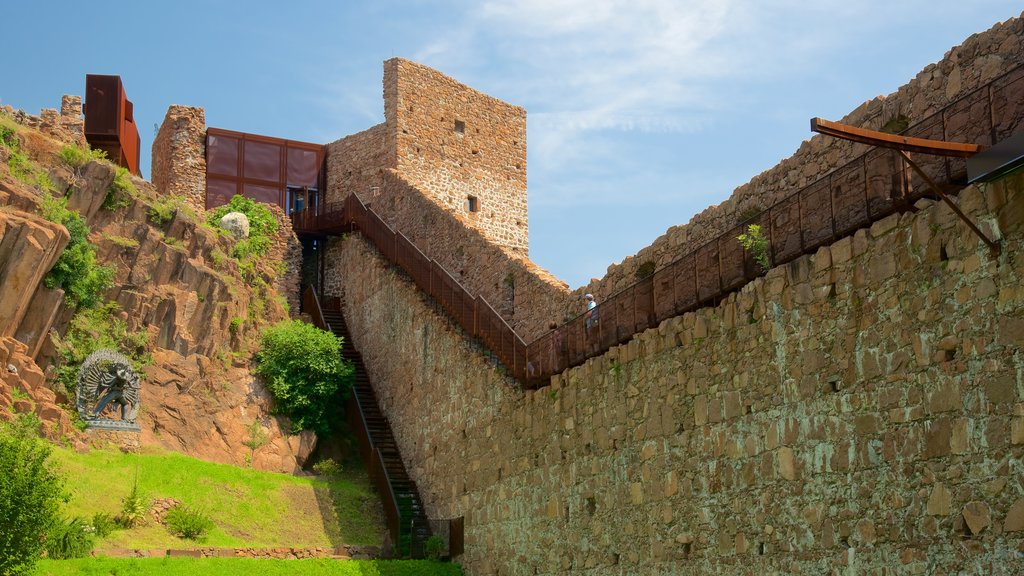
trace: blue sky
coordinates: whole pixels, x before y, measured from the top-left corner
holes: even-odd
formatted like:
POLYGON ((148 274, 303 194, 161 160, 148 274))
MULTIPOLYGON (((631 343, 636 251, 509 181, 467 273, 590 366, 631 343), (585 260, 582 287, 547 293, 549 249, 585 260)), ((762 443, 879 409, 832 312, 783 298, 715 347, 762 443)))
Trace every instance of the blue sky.
POLYGON ((61 93, 83 94, 85 73, 120 74, 133 102, 143 144, 143 172, 149 177, 149 150, 156 128, 170 103, 203 106, 210 126, 325 143, 382 122, 382 61, 397 55, 427 64, 477 89, 527 109, 531 259, 575 287, 604 274, 607 267, 651 243, 669 227, 726 198, 734 188, 792 154, 809 133, 808 121, 813 115, 836 120, 869 98, 892 92, 973 33, 1021 13, 1020 2, 997 0, 628 0, 486 0, 230 2, 181 0, 171 3, 16 2, 5 5, 3 78, 0 82, 0 102, 36 113, 43 107, 58 107, 61 93))

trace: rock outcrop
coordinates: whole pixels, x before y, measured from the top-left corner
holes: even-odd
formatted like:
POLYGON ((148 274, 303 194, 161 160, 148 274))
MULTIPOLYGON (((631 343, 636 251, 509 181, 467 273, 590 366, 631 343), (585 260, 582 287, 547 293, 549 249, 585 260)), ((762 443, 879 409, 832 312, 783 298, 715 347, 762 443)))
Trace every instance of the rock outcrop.
MULTIPOLYGON (((156 445, 209 460, 242 465, 250 459, 256 468, 288 472, 299 469, 316 444, 313 434, 291 435, 288 420, 270 415, 271 398, 248 368, 260 326, 287 318, 287 300, 276 291, 282 266, 274 266, 271 258, 243 271, 230 255, 234 240, 221 235, 183 202, 159 194, 147 181, 132 179, 137 191, 121 193, 114 209, 107 202, 116 170, 107 162, 96 161, 74 170, 60 164, 58 153, 64 143, 24 126, 18 129, 19 147, 68 199, 68 207, 78 211, 88 223, 99 263, 116 267, 114 285, 103 296, 119 306, 118 318, 130 332, 146 334, 152 362, 144 371, 140 417, 142 445, 156 445), (259 421, 267 442, 251 453, 247 446, 253 421, 259 421)), ((33 412, 43 420, 47 437, 78 439, 67 412, 58 405, 67 400, 49 374, 59 362, 54 334, 64 334, 76 312, 65 302, 61 290, 47 290, 41 281, 69 239, 67 231, 35 214, 40 194, 36 187, 15 179, 3 164, 0 175, 0 294, 0 412, 33 412)), ((289 228, 281 232, 275 244, 288 245, 294 237, 289 228)))

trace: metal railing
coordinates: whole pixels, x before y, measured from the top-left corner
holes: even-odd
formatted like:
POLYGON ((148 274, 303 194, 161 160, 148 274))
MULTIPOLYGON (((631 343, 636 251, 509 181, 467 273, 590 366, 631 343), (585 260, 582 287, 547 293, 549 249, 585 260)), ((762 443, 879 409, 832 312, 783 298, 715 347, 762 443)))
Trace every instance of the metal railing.
MULTIPOLYGON (((737 239, 751 223, 759 225, 767 240, 771 265, 778 266, 840 239, 894 212, 909 209, 915 201, 928 195, 927 183, 910 171, 896 151, 884 149, 871 149, 742 223, 690 251, 647 277, 601 301, 592 317, 585 313, 526 344, 484 298, 471 295, 446 271, 353 194, 345 199, 342 216, 333 215, 331 221, 355 225, 388 260, 398 265, 471 336, 478 338, 502 361, 511 375, 531 387, 543 384, 546 379, 622 343, 666 319, 714 303, 763 273, 751 252, 744 249, 737 239)), ((1024 66, 1017 67, 909 127, 903 134, 917 137, 992 145, 1024 129, 1024 66)), ((963 158, 919 157, 917 162, 928 176, 953 188, 965 180, 966 168, 963 158)))

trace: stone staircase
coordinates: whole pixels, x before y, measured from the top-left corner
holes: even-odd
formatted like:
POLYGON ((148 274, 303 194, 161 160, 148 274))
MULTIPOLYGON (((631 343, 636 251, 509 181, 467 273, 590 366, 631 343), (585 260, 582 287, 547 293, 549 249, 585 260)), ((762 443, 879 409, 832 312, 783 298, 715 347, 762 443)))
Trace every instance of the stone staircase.
MULTIPOLYGON (((430 526, 415 482, 410 478, 402 461, 398 446, 386 417, 380 409, 360 354, 355 348, 348 328, 340 309, 323 305, 322 316, 333 333, 343 338, 342 356, 353 364, 355 377, 353 392, 366 419, 365 425, 368 432, 370 447, 365 452, 372 453, 375 447, 380 452, 387 480, 398 508, 399 524, 398 541, 394 543, 395 556, 423 557, 425 541, 431 536, 430 526)), ((367 462, 368 469, 373 467, 367 462)), ((382 499, 387 497, 382 493, 382 499)))

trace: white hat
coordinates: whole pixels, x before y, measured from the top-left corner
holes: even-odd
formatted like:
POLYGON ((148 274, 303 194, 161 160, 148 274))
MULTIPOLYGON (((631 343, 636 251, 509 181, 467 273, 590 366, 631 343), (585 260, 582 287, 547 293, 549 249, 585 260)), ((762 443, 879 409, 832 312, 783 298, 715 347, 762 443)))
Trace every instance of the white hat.
POLYGON ((588 293, 586 294, 585 295, 585 299, 591 300, 595 298, 594 297, 592 294, 588 293))

